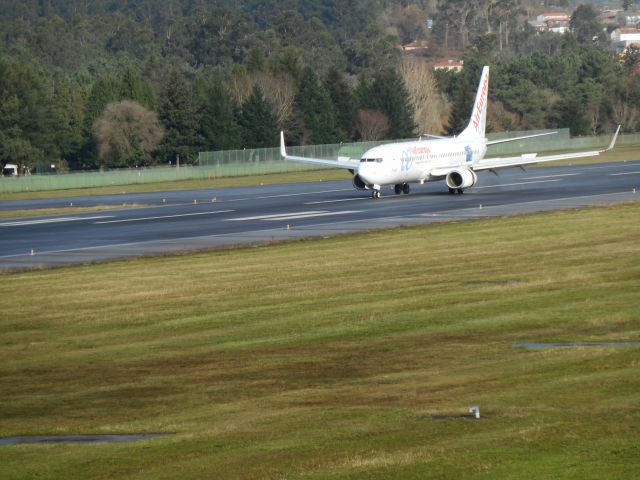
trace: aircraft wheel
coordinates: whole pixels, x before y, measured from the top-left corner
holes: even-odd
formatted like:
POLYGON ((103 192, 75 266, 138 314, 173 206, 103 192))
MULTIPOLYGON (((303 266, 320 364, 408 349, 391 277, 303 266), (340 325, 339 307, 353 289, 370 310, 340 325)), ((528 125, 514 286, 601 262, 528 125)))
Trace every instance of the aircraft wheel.
POLYGON ((396 184, 394 187, 394 191, 396 195, 402 194, 403 188, 402 184, 396 184))
POLYGON ((458 188, 460 189, 457 189, 457 193, 461 195, 465 192, 464 191, 462 188, 458 188))
POLYGON ((456 193, 456 189, 452 188, 447 189, 449 190, 449 194, 454 194, 456 193))
POLYGON ((375 199, 379 199, 381 195, 379 190, 374 190, 372 193, 372 198, 375 199))
POLYGON ((410 188, 409 184, 405 183, 402 187, 402 192, 405 194, 409 194, 410 192, 410 188))

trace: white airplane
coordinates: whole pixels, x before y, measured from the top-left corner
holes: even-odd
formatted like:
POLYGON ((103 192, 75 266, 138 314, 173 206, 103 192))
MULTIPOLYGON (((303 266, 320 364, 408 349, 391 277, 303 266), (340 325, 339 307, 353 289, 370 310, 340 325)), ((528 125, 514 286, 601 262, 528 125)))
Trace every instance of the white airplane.
POLYGON ((457 193, 462 194, 464 190, 475 185, 478 179, 476 172, 489 170, 494 172, 500 168, 521 166, 536 163, 600 155, 614 147, 620 128, 618 127, 608 148, 602 150, 577 152, 542 156, 532 153, 514 157, 483 159, 489 145, 513 141, 556 133, 552 132, 491 141, 485 137, 489 67, 484 65, 469 124, 461 134, 456 137, 437 137, 433 140, 415 140, 378 146, 366 151, 360 160, 339 161, 287 155, 283 131, 280 137, 280 145, 281 155, 285 160, 338 168, 348 169, 353 175, 353 186, 359 190, 372 190, 372 198, 380 198, 382 186, 392 185, 396 194, 410 193, 409 183, 423 184, 428 181, 445 180, 451 194, 457 193))

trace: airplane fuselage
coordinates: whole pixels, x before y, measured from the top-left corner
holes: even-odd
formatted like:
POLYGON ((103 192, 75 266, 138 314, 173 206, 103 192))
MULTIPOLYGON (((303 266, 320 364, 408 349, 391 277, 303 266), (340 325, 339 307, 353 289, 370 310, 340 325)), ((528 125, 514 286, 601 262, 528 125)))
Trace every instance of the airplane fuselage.
POLYGON ((398 143, 379 146, 369 150, 362 156, 357 173, 360 178, 367 188, 379 189, 381 185, 413 183, 440 179, 445 176, 434 176, 430 173, 439 169, 471 168, 484 157, 487 149, 486 140, 460 139, 449 139, 427 140, 398 143))

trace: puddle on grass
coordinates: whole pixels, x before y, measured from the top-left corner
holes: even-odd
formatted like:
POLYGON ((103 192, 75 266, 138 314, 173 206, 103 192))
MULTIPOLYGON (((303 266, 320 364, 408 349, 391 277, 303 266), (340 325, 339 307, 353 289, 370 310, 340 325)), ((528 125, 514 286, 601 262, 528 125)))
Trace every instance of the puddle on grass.
POLYGON ((67 435, 37 436, 17 436, 0 438, 0 445, 33 444, 77 443, 107 443, 130 442, 150 439, 166 435, 167 434, 139 434, 119 435, 99 434, 97 435, 67 435))
POLYGON ((535 349, 566 348, 571 347, 636 347, 640 346, 640 342, 557 342, 555 343, 522 343, 514 344, 514 347, 518 348, 535 349))

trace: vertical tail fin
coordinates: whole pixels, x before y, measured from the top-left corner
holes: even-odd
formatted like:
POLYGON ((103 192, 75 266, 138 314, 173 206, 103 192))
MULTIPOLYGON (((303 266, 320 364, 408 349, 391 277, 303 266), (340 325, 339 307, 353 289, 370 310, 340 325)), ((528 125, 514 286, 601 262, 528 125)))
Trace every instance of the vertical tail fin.
POLYGON ((475 138, 485 138, 487 103, 489 75, 489 66, 484 66, 482 72, 469 124, 459 136, 460 137, 475 138))

